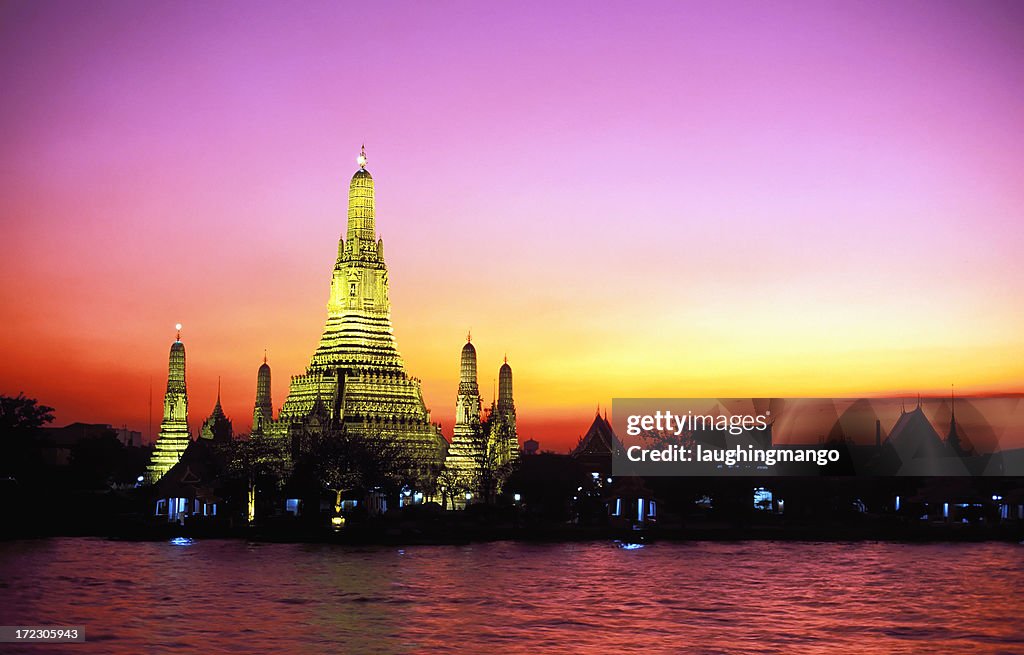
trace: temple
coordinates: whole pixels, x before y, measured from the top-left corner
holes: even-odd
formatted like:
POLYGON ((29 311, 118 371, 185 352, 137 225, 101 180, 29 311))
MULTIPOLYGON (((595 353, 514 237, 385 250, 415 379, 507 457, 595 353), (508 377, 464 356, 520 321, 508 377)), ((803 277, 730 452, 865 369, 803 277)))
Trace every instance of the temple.
POLYGON ((188 406, 185 372, 185 349, 180 337, 181 324, 178 324, 176 340, 171 345, 169 359, 167 387, 164 399, 164 410, 159 433, 145 476, 147 482, 156 482, 177 463, 190 442, 190 436, 187 422, 188 406))
POLYGON ((612 474, 612 461, 616 452, 621 452, 623 447, 607 417, 607 411, 602 418, 599 408, 591 425, 585 435, 581 436, 577 445, 571 452, 570 456, 579 462, 584 470, 602 478, 612 474))
POLYGON ((347 230, 339 240, 329 293, 326 324, 318 346, 304 374, 291 377, 288 396, 271 428, 272 436, 289 441, 293 457, 307 450, 315 440, 339 429, 349 434, 400 439, 426 479, 435 477, 444 460, 447 445, 438 425, 432 423, 423 399, 419 380, 407 374, 392 331, 388 290, 388 273, 384 258, 383 240, 376 235, 374 185, 363 149, 358 159, 359 168, 352 177, 349 187, 347 230))

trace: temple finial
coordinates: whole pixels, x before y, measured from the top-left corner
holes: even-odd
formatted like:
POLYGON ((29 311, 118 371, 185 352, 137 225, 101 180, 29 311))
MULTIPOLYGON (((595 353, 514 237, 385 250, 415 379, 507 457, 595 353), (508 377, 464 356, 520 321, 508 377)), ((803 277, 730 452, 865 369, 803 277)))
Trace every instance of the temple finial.
POLYGON ((266 350, 265 348, 263 364, 267 364, 267 349, 266 350))
POLYGON ((366 162, 367 164, 367 159, 365 149, 365 144, 363 144, 359 155, 357 158, 357 162, 360 168, 361 169, 365 170, 366 162))
POLYGON ((181 341, 180 337, 180 333, 182 328, 182 324, 178 323, 174 326, 177 332, 176 341, 180 342, 181 341))
POLYGON ((506 365, 508 361, 507 356, 507 352, 504 356, 504 362, 506 365))
POLYGON ((951 421, 955 421, 955 401, 954 386, 955 385, 951 384, 951 421))
POLYGON ((221 401, 221 376, 218 376, 218 386, 217 401, 217 405, 220 405, 221 401))
POLYGON ((471 342, 471 331, 470 329, 467 333, 467 342, 471 342))

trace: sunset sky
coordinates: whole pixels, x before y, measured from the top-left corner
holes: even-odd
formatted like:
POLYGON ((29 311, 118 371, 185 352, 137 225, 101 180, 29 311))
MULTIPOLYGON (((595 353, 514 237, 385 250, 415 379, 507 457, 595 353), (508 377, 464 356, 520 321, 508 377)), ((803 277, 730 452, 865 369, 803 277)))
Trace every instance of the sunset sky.
POLYGON ((124 424, 146 432, 151 382, 156 431, 175 322, 184 324, 192 428, 211 411, 221 375, 224 407, 239 432, 248 432, 263 349, 269 350, 275 411, 285 400, 289 376, 303 372, 320 336, 338 236, 345 230, 347 185, 364 141, 377 192, 377 222, 390 272, 393 326, 409 373, 422 379, 428 407, 451 437, 460 350, 471 328, 487 403, 504 354, 513 367, 520 434, 556 451, 570 447, 612 397, 818 396, 946 393, 953 382, 962 394, 1024 390, 1024 5, 1012 2, 592 3, 479 3, 3 2, 0 6, 0 275, 0 393, 23 392, 57 408, 57 425, 78 421, 124 424))

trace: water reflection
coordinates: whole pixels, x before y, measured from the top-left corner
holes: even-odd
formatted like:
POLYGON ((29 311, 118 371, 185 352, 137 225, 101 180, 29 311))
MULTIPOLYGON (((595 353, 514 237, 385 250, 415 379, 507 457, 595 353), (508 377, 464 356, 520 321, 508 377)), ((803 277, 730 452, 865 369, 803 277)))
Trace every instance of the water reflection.
MULTIPOLYGON (((1013 544, 914 545, 871 543, 520 544, 354 549, 322 545, 252 544, 202 539, 183 549, 165 543, 123 543, 81 538, 0 543, 0 624, 85 625, 88 642, 64 647, 76 653, 267 652, 390 653, 428 652, 577 653, 582 652, 827 653, 991 653, 1024 651, 1020 614, 1024 606, 1024 548, 1013 544)), ((8 652, 42 652, 29 646, 8 652)))

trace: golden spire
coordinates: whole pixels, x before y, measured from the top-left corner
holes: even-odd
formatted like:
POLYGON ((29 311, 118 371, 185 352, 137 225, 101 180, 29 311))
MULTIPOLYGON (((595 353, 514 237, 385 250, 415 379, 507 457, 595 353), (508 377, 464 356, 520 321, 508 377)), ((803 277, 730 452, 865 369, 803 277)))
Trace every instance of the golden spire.
POLYGON ((366 162, 367 164, 367 159, 365 149, 365 143, 361 147, 361 152, 357 158, 357 162, 361 170, 365 170, 366 162))

